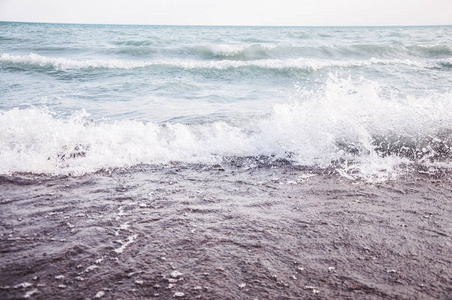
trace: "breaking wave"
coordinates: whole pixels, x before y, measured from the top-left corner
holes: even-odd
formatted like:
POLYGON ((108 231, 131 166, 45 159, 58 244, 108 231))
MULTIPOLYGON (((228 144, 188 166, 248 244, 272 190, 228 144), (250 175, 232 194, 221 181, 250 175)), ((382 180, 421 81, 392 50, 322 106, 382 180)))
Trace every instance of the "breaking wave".
POLYGON ((237 60, 208 60, 170 59, 141 60, 97 59, 73 59, 42 56, 37 54, 32 53, 28 55, 12 55, 4 53, 0 55, 0 63, 7 67, 13 68, 42 69, 44 70, 53 69, 61 71, 68 70, 93 69, 131 69, 157 67, 168 67, 184 69, 214 69, 218 70, 242 68, 257 68, 273 70, 295 69, 313 71, 331 67, 362 67, 376 65, 397 65, 410 66, 418 68, 440 68, 452 65, 452 58, 423 61, 415 61, 407 59, 382 59, 372 58, 364 60, 339 60, 317 59, 298 58, 292 59, 262 59, 249 61, 237 60))
POLYGON ((331 76, 324 88, 314 92, 300 90, 293 101, 277 105, 267 114, 251 118, 189 125, 176 123, 160 125, 154 123, 130 120, 93 122, 86 111, 76 111, 68 119, 46 109, 33 108, 21 109, 16 108, 0 113, 0 174, 22 172, 79 175, 105 169, 132 166, 138 164, 163 164, 175 161, 191 163, 219 163, 227 157, 269 157, 275 159, 286 159, 297 165, 306 165, 324 168, 333 167, 347 174, 364 177, 389 177, 401 163, 416 163, 425 165, 440 164, 450 167, 452 159, 452 94, 433 94, 421 98, 387 99, 380 96, 378 84, 367 80, 353 81, 349 79, 338 79, 331 76))
POLYGON ((452 49, 447 45, 410 45, 406 46, 402 45, 383 45, 364 43, 349 45, 280 45, 272 43, 222 43, 200 44, 188 45, 163 49, 151 41, 123 41, 114 43, 119 46, 117 52, 123 54, 129 54, 133 56, 148 56, 152 54, 162 53, 175 56, 192 56, 201 59, 210 59, 253 60, 270 58, 274 59, 297 58, 301 57, 305 58, 358 59, 368 59, 372 57, 383 59, 387 59, 404 57, 413 59, 417 58, 432 59, 449 58, 452 54, 452 49))

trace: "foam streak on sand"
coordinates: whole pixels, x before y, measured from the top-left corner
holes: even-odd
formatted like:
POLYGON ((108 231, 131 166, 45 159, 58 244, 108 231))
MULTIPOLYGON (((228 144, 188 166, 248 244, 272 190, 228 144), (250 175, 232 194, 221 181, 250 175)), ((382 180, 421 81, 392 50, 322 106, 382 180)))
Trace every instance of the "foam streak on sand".
POLYGON ((121 241, 117 241, 121 244, 121 247, 114 249, 114 253, 115 252, 119 254, 123 253, 126 247, 133 243, 138 236, 139 235, 136 234, 129 236, 126 242, 121 241))

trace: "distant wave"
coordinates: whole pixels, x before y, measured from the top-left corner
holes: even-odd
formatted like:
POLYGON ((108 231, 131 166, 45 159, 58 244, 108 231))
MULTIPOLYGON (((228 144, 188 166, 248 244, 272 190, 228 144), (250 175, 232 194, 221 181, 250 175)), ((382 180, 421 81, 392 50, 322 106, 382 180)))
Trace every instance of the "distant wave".
POLYGON ((435 60, 386 59, 380 59, 374 58, 363 60, 336 60, 299 58, 293 59, 262 59, 249 61, 235 60, 205 60, 173 59, 137 60, 101 59, 76 59, 60 58, 44 56, 32 53, 28 55, 13 55, 4 53, 0 55, 0 63, 6 66, 11 67, 38 69, 53 69, 61 71, 75 69, 132 69, 154 67, 168 67, 186 69, 215 69, 220 70, 233 68, 246 68, 250 67, 266 69, 274 69, 278 70, 287 69, 295 69, 313 71, 330 67, 359 67, 375 65, 400 65, 411 66, 421 68, 436 68, 444 66, 448 66, 452 62, 452 58, 435 60))
POLYGON ((271 49, 276 48, 276 46, 270 45, 263 45, 255 44, 257 45, 245 44, 211 44, 187 46, 162 49, 158 47, 145 44, 141 46, 136 45, 130 46, 126 43, 127 46, 122 46, 115 49, 116 52, 122 54, 127 54, 133 56, 146 56, 150 54, 163 53, 172 56, 189 56, 198 57, 202 59, 220 59, 243 60, 251 60, 271 57, 271 49))
POLYGON ((356 82, 331 78, 322 92, 301 94, 299 101, 276 105, 270 113, 243 120, 218 121, 199 124, 171 124, 161 125, 130 120, 111 122, 92 122, 85 111, 74 112, 70 118, 62 118, 45 109, 16 109, 0 112, 0 173, 25 172, 59 174, 78 174, 145 163, 168 163, 172 161, 217 163, 226 157, 250 157, 262 156, 285 159, 297 164, 339 168, 346 171, 354 168, 356 176, 387 176, 397 164, 412 161, 427 165, 434 163, 441 163, 450 166, 452 159, 452 94, 431 94, 422 98, 393 99, 389 100, 380 97, 375 83, 364 80, 356 82))
POLYGON ((236 60, 254 60, 259 59, 268 58, 272 56, 272 50, 277 48, 277 46, 272 44, 208 44, 206 45, 202 45, 186 47, 184 49, 185 53, 190 54, 196 54, 202 57, 209 58, 225 59, 236 60))
POLYGON ((150 46, 155 44, 155 42, 151 40, 130 40, 126 41, 121 40, 117 41, 114 41, 110 42, 114 45, 123 46, 136 46, 140 47, 145 46, 150 46))
POLYGON ((371 57, 382 59, 409 58, 413 59, 418 58, 430 59, 447 58, 452 56, 452 48, 447 45, 436 45, 426 46, 412 45, 408 46, 398 45, 352 44, 354 45, 332 45, 328 46, 322 45, 313 46, 309 45, 300 46, 292 45, 281 45, 269 43, 240 43, 226 44, 222 43, 216 44, 200 44, 163 48, 150 42, 140 41, 132 41, 128 42, 123 42, 114 50, 118 53, 136 56, 157 53, 175 56, 191 56, 204 59, 254 60, 268 58, 276 59, 297 58, 336 59, 367 59, 371 57))
POLYGON ((116 53, 123 54, 133 56, 138 56, 136 57, 144 56, 148 56, 153 54, 158 53, 158 49, 153 47, 143 46, 139 46, 141 47, 122 47, 116 51, 118 52, 116 53))
POLYGON ((452 49, 451 47, 446 45, 424 46, 414 45, 416 46, 411 46, 407 47, 408 53, 412 55, 420 56, 430 58, 437 58, 448 57, 452 56, 452 49))
POLYGON ((373 57, 381 59, 390 59, 410 56, 413 57, 428 58, 432 59, 437 58, 446 58, 452 56, 452 50, 448 45, 426 46, 397 46, 366 44, 345 45, 337 46, 285 46, 273 44, 213 44, 209 45, 194 46, 189 48, 186 54, 201 54, 208 58, 224 58, 240 60, 249 60, 267 58, 277 58, 282 59, 287 58, 306 57, 319 59, 321 58, 326 59, 330 58, 339 59, 344 59, 357 58, 361 59, 373 57))

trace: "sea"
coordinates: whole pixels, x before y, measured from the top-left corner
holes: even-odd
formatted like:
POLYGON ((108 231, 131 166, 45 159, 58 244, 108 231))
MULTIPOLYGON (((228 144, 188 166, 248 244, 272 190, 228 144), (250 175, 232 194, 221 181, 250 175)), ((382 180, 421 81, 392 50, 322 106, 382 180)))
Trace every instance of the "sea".
POLYGON ((452 26, 370 27, 249 27, 97 25, 0 22, 0 299, 37 298, 46 299, 168 299, 172 298, 203 299, 318 299, 339 298, 358 299, 417 298, 446 299, 450 295, 452 163, 452 26))
POLYGON ((337 169, 342 175, 375 180, 395 177, 401 165, 419 165, 428 171, 441 167, 451 168, 452 122, 452 26, 414 27, 224 27, 85 25, 13 23, 2 22, 0 28, 0 174, 26 173, 59 175, 64 174, 77 175, 144 164, 167 164, 172 162, 218 164, 229 158, 257 158, 286 160, 292 164, 337 169))

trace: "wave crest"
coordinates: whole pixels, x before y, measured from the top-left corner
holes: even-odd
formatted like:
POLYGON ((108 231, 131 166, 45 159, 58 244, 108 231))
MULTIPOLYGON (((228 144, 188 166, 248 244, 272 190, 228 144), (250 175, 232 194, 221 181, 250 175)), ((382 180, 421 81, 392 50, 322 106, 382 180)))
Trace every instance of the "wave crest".
POLYGON ((296 164, 337 168, 362 176, 388 176, 400 162, 415 162, 427 165, 434 163, 444 163, 450 167, 452 148, 452 98, 450 94, 433 95, 424 98, 384 99, 379 96, 379 88, 375 83, 364 80, 357 82, 331 77, 323 90, 313 94, 307 91, 299 91, 298 100, 274 106, 273 111, 268 114, 242 120, 194 124, 159 124, 127 120, 112 122, 94 122, 89 120, 89 116, 85 111, 76 112, 69 118, 59 117, 49 111, 35 108, 10 110, 0 113, 0 173, 26 172, 60 174, 82 174, 99 170, 141 164, 167 163, 171 161, 217 163, 228 157, 272 157, 276 159, 287 159, 296 164))
POLYGON ((446 68, 452 64, 452 58, 431 61, 415 61, 407 59, 379 59, 373 58, 366 60, 343 60, 309 59, 302 58, 290 59, 263 59, 246 61, 225 59, 223 60, 211 60, 167 59, 142 60, 96 59, 75 59, 48 57, 32 53, 24 56, 3 53, 0 56, 0 62, 6 66, 11 67, 37 69, 53 69, 61 71, 69 70, 92 69, 130 69, 159 67, 162 68, 178 68, 190 70, 208 69, 221 70, 243 68, 258 68, 270 70, 299 70, 314 71, 331 67, 362 67, 376 65, 401 65, 419 68, 446 68))
POLYGON ((241 60, 245 61, 250 60, 255 60, 268 58, 272 56, 272 50, 278 47, 270 44, 209 44, 211 45, 206 45, 190 47, 188 50, 193 53, 198 54, 202 57, 210 59, 220 59, 241 60))

